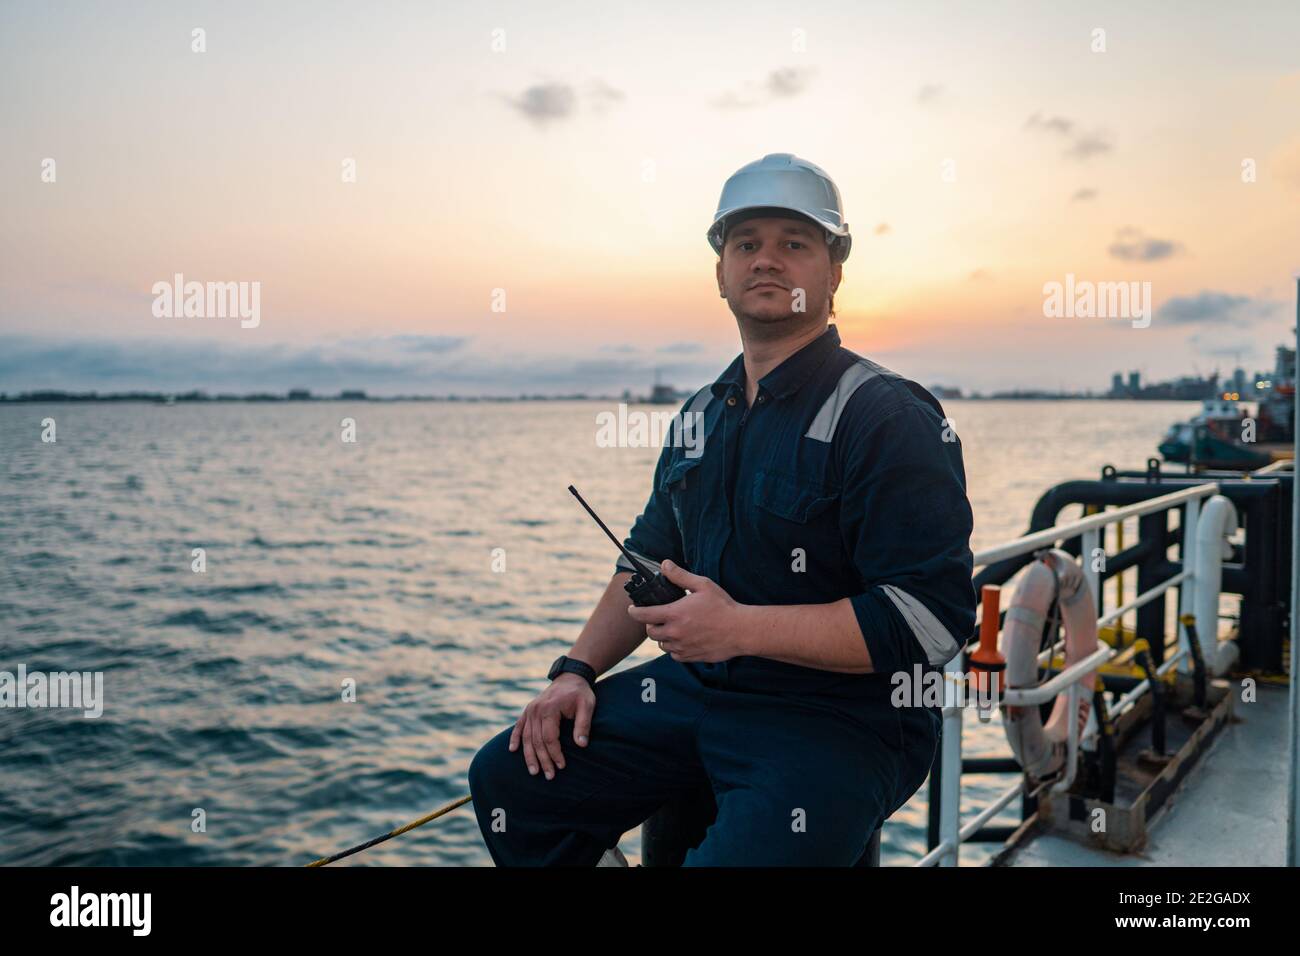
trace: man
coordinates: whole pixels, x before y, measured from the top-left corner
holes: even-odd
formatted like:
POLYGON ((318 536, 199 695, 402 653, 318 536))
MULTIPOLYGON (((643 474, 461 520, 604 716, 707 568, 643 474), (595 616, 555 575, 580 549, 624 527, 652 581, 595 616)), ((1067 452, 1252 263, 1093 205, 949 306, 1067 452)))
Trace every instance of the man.
POLYGON ((853 865, 873 832, 922 785, 936 753, 941 720, 938 708, 892 706, 892 675, 940 667, 958 653, 974 629, 970 512, 959 443, 938 402, 922 387, 843 348, 830 316, 851 240, 836 186, 820 168, 790 154, 772 154, 741 168, 726 182, 708 239, 719 256, 716 280, 738 323, 744 352, 717 379, 686 401, 681 420, 701 423, 703 442, 668 441, 660 455, 649 500, 624 545, 689 593, 671 604, 636 608, 623 588, 632 566, 624 558, 572 649, 552 666, 550 686, 477 754, 468 772, 474 806, 490 855, 498 865, 594 865, 623 835, 670 801, 710 786, 717 817, 683 865, 853 865), (649 636, 664 652, 659 658, 596 681, 649 636))

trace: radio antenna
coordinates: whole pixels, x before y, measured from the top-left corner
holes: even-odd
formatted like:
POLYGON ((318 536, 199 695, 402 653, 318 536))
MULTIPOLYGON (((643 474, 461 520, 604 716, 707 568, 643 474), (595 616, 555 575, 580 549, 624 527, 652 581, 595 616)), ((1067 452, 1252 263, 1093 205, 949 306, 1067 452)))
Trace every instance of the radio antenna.
POLYGON ((582 497, 573 485, 569 485, 568 489, 611 540, 639 573, 648 580, 655 576, 654 572, 647 569, 645 565, 629 552, 582 497))

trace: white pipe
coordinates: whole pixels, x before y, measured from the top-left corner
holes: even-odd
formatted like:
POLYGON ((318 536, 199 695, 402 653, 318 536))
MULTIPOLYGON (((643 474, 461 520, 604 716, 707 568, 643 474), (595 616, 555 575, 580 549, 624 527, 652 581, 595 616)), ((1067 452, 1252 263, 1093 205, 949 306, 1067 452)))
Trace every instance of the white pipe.
MULTIPOLYGON (((951 846, 951 853, 941 855, 938 865, 948 867, 959 866, 962 760, 963 708, 956 706, 944 706, 941 735, 941 764, 939 838, 940 844, 951 846)), ((954 675, 960 675, 962 654, 958 654, 944 666, 946 671, 954 675)), ((956 704, 954 679, 945 680, 946 705, 956 704)))
MULTIPOLYGON (((1086 531, 1081 537, 1081 545, 1080 558, 1084 577, 1092 594, 1094 608, 1100 612, 1102 606, 1102 587, 1100 574, 1096 560, 1096 552, 1100 546, 1100 537, 1101 529, 1093 529, 1086 531)), ((1102 549, 1102 567, 1104 567, 1105 553, 1102 549)))
POLYGON ((1219 603, 1221 585, 1222 562, 1227 549, 1230 554, 1227 538, 1237 530, 1238 518, 1235 506, 1225 496, 1215 495, 1207 501, 1196 525, 1194 549, 1191 554, 1193 565, 1194 584, 1189 612, 1194 614, 1200 643, 1207 668, 1215 676, 1222 676, 1232 663, 1226 655, 1220 656, 1218 637, 1219 603))
MULTIPOLYGON (((1182 517, 1180 558, 1185 569, 1192 569, 1192 578, 1179 586, 1179 615, 1196 613, 1196 595, 1200 589, 1200 583, 1196 577, 1196 564, 1199 552, 1203 550, 1198 534, 1201 500, 1188 501, 1182 517)), ((1214 580, 1218 581, 1217 574, 1214 580)))

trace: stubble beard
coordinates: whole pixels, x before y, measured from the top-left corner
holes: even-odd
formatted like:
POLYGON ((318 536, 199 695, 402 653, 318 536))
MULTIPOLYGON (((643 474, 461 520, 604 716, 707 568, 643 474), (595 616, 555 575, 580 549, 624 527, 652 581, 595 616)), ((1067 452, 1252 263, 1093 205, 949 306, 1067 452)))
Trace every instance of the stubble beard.
POLYGON ((746 312, 738 303, 728 300, 744 341, 758 342, 783 340, 825 323, 825 318, 818 319, 819 314, 824 317, 828 312, 828 302, 822 301, 819 309, 799 312, 788 309, 776 314, 766 313, 758 314, 746 312))

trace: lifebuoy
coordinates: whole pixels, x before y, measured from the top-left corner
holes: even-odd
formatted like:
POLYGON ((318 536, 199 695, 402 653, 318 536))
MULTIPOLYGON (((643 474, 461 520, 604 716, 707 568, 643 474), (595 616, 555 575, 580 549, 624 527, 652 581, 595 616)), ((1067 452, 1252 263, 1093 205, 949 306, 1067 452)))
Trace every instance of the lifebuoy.
MULTIPOLYGON (((1059 597, 1061 619, 1064 625, 1066 668, 1096 651, 1098 646, 1096 603, 1080 564, 1064 551, 1055 548, 1042 554, 1024 573, 1008 609, 1003 626, 1001 648, 1006 660, 1006 689, 1030 689, 1038 685, 1038 664, 1044 626, 1054 597, 1059 597)), ((1041 721, 1039 706, 1002 706, 1003 726, 1015 757, 1026 773, 1037 780, 1054 773, 1063 766, 1067 755, 1069 694, 1064 691, 1057 696, 1046 724, 1041 721)), ((1091 710, 1094 671, 1082 676, 1078 709, 1079 733, 1081 738, 1091 710)))

